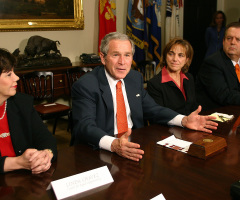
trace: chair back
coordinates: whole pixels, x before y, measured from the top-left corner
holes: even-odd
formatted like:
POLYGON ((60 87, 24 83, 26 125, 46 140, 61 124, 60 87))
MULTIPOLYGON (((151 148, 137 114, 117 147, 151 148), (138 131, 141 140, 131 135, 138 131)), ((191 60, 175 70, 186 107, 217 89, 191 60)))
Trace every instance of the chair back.
POLYGON ((53 102, 54 98, 54 92, 53 87, 54 89, 53 73, 48 71, 37 71, 29 73, 23 75, 23 80, 25 92, 26 93, 33 96, 35 100, 47 100, 53 102))
POLYGON ((67 72, 67 77, 69 89, 69 90, 71 94, 71 89, 74 82, 75 82, 82 76, 89 71, 90 71, 90 70, 80 67, 76 67, 74 68, 68 69, 67 72))
POLYGON ((139 72, 141 72, 142 76, 143 74, 144 83, 145 83, 151 79, 155 74, 156 76, 156 62, 154 61, 142 61, 138 63, 137 62, 137 67, 136 67, 139 72))

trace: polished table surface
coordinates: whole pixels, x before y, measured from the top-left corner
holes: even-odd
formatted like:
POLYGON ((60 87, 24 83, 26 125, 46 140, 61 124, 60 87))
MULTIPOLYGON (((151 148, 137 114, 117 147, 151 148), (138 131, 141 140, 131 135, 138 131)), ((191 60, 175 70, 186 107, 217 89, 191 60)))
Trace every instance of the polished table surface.
MULTIPOLYGON (((60 150, 57 161, 53 163, 52 167, 48 172, 38 175, 33 175, 28 171, 23 170, 0 175, 0 199, 56 199, 53 190, 45 190, 51 181, 56 180, 83 172, 103 166, 107 166, 115 182, 77 195, 71 199, 128 199, 145 200, 150 199, 162 193, 167 200, 202 199, 212 200, 231 199, 230 192, 230 185, 240 179, 240 163, 239 159, 240 147, 240 130, 237 128, 240 111, 240 107, 236 106, 227 106, 216 111, 228 114, 233 114, 234 118, 230 121, 219 124, 218 130, 212 132, 214 135, 226 138, 228 146, 226 150, 206 160, 201 159, 173 150, 155 144, 159 141, 173 134, 179 138, 193 142, 204 137, 206 133, 199 132, 177 127, 170 127, 158 125, 154 125, 134 130, 132 134, 132 141, 140 144, 145 153, 142 160, 139 162, 130 161, 115 154, 102 150, 94 150, 90 146, 82 145, 67 148, 60 150)), ((213 112, 207 112, 204 114, 210 114, 213 112)))

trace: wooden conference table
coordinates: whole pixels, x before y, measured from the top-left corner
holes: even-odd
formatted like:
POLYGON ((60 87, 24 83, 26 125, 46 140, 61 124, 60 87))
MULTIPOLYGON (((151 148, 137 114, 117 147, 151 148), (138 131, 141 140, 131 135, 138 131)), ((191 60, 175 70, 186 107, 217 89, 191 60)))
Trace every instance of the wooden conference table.
MULTIPOLYGON (((185 129, 177 127, 170 127, 158 125, 154 125, 134 130, 132 134, 132 141, 139 143, 145 152, 143 159, 139 162, 130 161, 112 153, 102 150, 95 150, 90 147, 85 145, 81 145, 60 150, 57 161, 53 163, 52 167, 48 172, 38 175, 33 175, 28 171, 23 170, 0 175, 0 198, 5 199, 56 199, 52 190, 45 190, 51 181, 56 180, 107 165, 115 182, 83 193, 73 197, 73 199, 118 199, 145 200, 150 199, 162 193, 167 200, 202 199, 212 200, 231 199, 230 192, 230 185, 240 179, 240 131, 237 127, 237 122, 240 112, 240 107, 234 106, 230 106, 216 110, 220 112, 234 115, 234 119, 228 122, 220 123, 217 131, 212 132, 215 135, 226 138, 228 149, 206 160, 199 159, 180 152, 157 145, 156 142, 165 138, 173 134, 185 140, 191 141, 195 141, 203 137, 205 133, 185 129)), ((213 113, 209 111, 207 114, 213 113)))

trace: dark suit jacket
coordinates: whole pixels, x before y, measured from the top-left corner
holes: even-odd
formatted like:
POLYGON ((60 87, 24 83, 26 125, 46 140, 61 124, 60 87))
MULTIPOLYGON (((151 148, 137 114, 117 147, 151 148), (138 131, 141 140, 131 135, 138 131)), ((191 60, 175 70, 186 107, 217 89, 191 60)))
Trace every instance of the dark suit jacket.
MULTIPOLYGON (((7 115, 11 138, 13 146, 16 156, 20 156, 24 153, 26 149, 30 148, 34 148, 39 150, 48 149, 52 149, 55 159, 57 155, 57 148, 55 139, 44 124, 36 111, 33 107, 33 98, 25 94, 17 93, 15 96, 11 97, 7 100, 7 115)), ((4 172, 3 171, 4 162, 6 157, 0 157, 0 172, 4 172)))
MULTIPOLYGON (((73 121, 74 125, 73 132, 72 143, 84 142, 98 148, 100 139, 104 136, 107 135, 113 136, 114 132, 114 111, 111 91, 105 74, 104 67, 97 67, 91 72, 83 76, 72 86, 73 113, 73 121)), ((143 79, 141 74, 132 69, 124 79, 126 90, 128 100, 131 112, 131 117, 133 124, 133 128, 139 128, 144 126, 144 120, 147 119, 152 122, 165 124, 179 114, 167 108, 164 108, 158 105, 154 101, 143 88, 143 79)))
POLYGON ((179 113, 184 115, 188 115, 192 112, 197 109, 197 105, 195 95, 195 86, 193 76, 189 73, 184 74, 189 78, 183 80, 183 86, 185 91, 186 97, 186 102, 182 93, 175 83, 171 81, 165 83, 161 83, 162 79, 162 70, 161 72, 148 81, 147 88, 149 94, 159 105, 167 107, 179 113))
POLYGON ((208 57, 203 63, 198 73, 196 83, 196 90, 197 102, 202 105, 204 110, 215 108, 227 105, 240 105, 240 85, 232 62, 229 57, 225 54, 222 49, 211 56, 208 57))

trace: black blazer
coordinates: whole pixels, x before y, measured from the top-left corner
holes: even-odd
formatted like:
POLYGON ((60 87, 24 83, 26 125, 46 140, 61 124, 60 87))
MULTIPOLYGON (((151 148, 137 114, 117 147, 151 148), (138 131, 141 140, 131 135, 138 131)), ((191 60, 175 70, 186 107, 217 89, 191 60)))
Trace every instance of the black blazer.
MULTIPOLYGON (((33 98, 25 94, 17 93, 15 96, 11 97, 7 100, 7 115, 11 138, 13 146, 16 156, 20 156, 24 153, 26 149, 30 148, 34 148, 40 150, 47 149, 51 149, 54 155, 53 159, 55 159, 57 155, 57 151, 56 140, 48 130, 46 125, 44 125, 40 117, 36 111, 33 107, 33 98)), ((3 170, 4 162, 6 157, 0 157, 0 171, 2 174, 3 170)))
POLYGON ((215 108, 227 105, 240 105, 240 85, 232 62, 222 49, 211 56, 210 56, 204 61, 197 75, 196 84, 196 90, 197 102, 201 104, 204 110, 212 109, 215 108))
POLYGON ((148 93, 152 96, 152 97, 159 105, 167 107, 179 113, 184 115, 188 115, 192 112, 197 109, 197 106, 195 94, 195 86, 193 76, 189 73, 184 74, 189 78, 183 80, 183 86, 185 91, 186 97, 186 102, 182 93, 178 87, 172 81, 164 83, 161 83, 162 79, 162 71, 148 81, 147 86, 148 93))
MULTIPOLYGON (((72 143, 84 142, 98 148, 100 139, 106 135, 114 136, 114 112, 112 96, 109 84, 105 74, 104 68, 102 65, 101 67, 97 67, 92 71, 83 76, 73 85, 72 90, 73 109, 72 113, 74 126, 73 130, 72 143)), ((154 100, 151 98, 143 87, 143 79, 141 74, 135 70, 131 70, 124 79, 126 90, 128 100, 131 112, 131 117, 133 124, 133 128, 139 128, 144 126, 144 120, 149 119, 151 122, 165 124, 179 114, 169 109, 162 107, 156 104, 154 100)))

